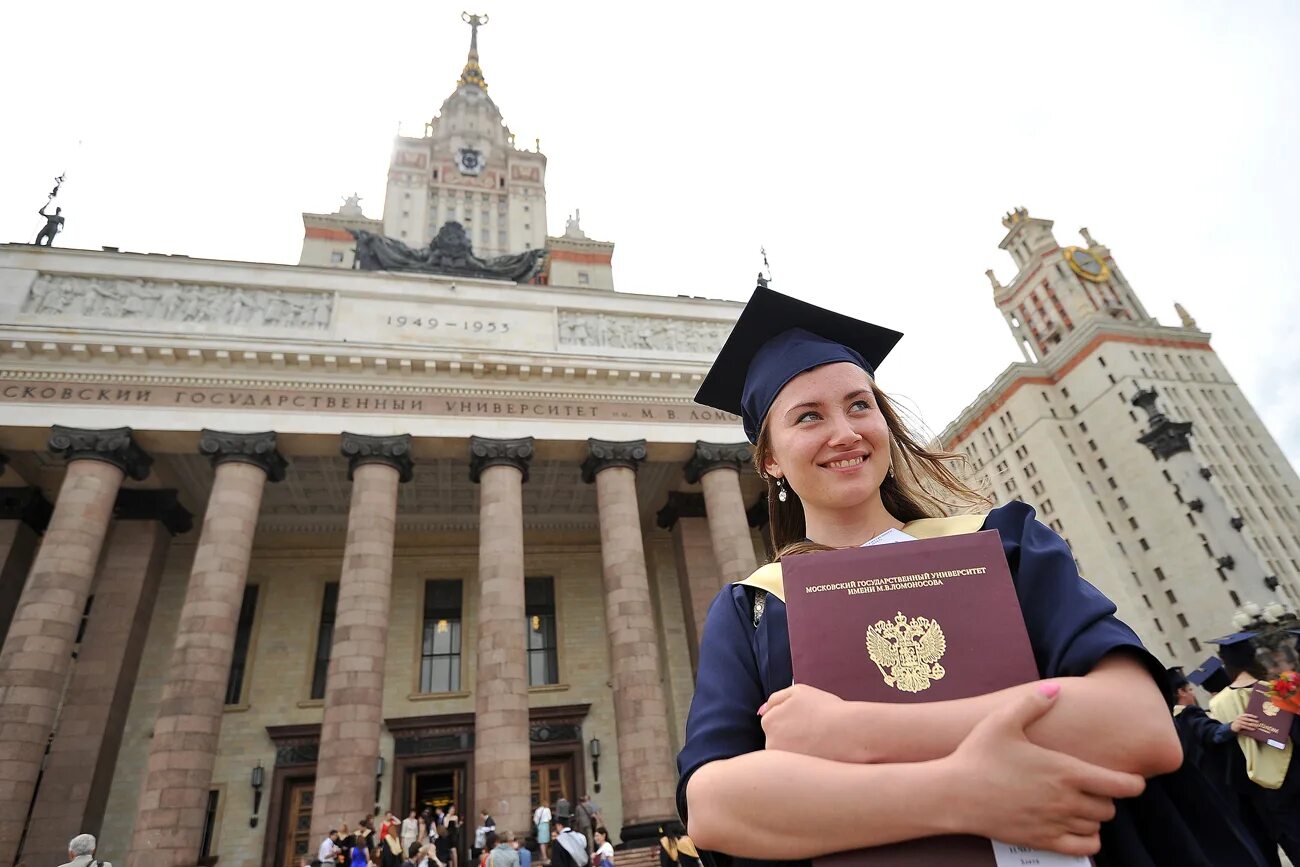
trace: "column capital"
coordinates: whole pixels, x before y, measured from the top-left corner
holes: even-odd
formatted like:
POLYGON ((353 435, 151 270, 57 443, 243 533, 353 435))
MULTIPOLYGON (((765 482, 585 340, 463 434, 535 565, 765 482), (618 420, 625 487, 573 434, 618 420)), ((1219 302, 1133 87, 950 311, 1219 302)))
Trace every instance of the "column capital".
POLYGON ((659 528, 667 530, 673 529, 680 518, 707 517, 703 494, 677 491, 668 491, 666 504, 658 512, 656 516, 656 523, 659 528))
POLYGON ((180 503, 177 491, 173 489, 120 489, 114 506, 113 517, 117 520, 157 520, 173 536, 188 532, 193 527, 193 515, 180 503))
POLYGON ((697 483, 703 475, 715 469, 728 468, 739 471, 742 465, 749 462, 752 458, 751 448, 748 443, 711 443, 697 440, 692 458, 684 466, 685 479, 692 484, 697 483))
POLYGON ((47 527, 54 508, 45 498, 40 489, 33 486, 0 488, 0 520, 17 520, 25 524, 39 534, 43 534, 47 527))
POLYGON ((636 471, 647 455, 646 440, 620 441, 607 441, 588 438, 588 455, 581 466, 582 478, 585 483, 592 483, 598 473, 610 467, 626 467, 636 471))
POLYGON ((130 427, 110 429, 84 429, 53 425, 47 447, 50 452, 60 455, 67 461, 82 460, 96 460, 116 466, 132 479, 142 480, 148 477, 154 459, 135 444, 130 427))
POLYGON ((198 448, 200 453, 209 457, 215 467, 227 462, 240 462, 253 464, 263 470, 269 482, 278 482, 284 479, 288 463, 276 448, 277 434, 272 431, 253 433, 234 433, 202 429, 198 448))
POLYGON ((341 454, 349 460, 348 479, 351 481, 357 467, 367 464, 378 463, 393 467, 399 472, 399 482, 404 483, 413 479, 413 461, 411 455, 411 436, 407 434, 380 436, 373 436, 344 432, 341 435, 341 454))
POLYGON ((514 439, 499 439, 470 436, 470 480, 474 483, 479 483, 483 470, 492 466, 502 465, 511 466, 520 471, 523 482, 527 482, 529 477, 529 464, 534 453, 534 438, 530 436, 514 439))

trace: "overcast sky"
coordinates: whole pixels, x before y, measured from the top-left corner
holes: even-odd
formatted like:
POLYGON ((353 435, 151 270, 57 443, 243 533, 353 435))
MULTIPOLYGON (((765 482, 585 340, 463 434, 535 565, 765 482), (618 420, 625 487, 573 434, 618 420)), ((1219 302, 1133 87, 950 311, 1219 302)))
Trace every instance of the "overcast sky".
MULTIPOLYGON (((622 291, 744 299, 752 288, 760 243, 769 249, 775 288, 909 333, 880 373, 884 388, 910 398, 937 432, 1020 354, 992 302, 986 267, 1007 282, 1016 270, 1000 249, 1002 213, 1019 204, 1055 223, 1059 243, 1077 243, 1081 225, 1107 246, 1150 312, 1171 325, 1175 300, 1191 311, 1295 464, 1300 462, 1300 254, 1293 247, 1300 238, 1300 5, 1293 2, 881 3, 564 3, 485 0, 479 50, 490 92, 522 146, 538 137, 548 158, 548 229, 556 235, 575 206, 590 237, 616 241, 615 280, 622 291)), ((53 176, 66 169, 64 245, 293 264, 300 254, 303 211, 335 211, 344 193, 360 192, 367 214, 380 217, 389 155, 397 126, 417 132, 453 90, 470 37, 458 3, 73 3, 9 3, 0 37, 0 79, 6 83, 0 139, 0 241, 31 241, 53 176)))

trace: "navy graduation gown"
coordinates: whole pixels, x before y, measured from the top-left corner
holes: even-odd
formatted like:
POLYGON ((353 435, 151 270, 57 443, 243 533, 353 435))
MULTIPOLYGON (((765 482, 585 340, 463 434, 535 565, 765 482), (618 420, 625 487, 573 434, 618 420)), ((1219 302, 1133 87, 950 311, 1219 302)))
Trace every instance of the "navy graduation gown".
MULTIPOLYGON (((686 741, 678 758, 677 806, 683 822, 688 820, 687 785, 693 772, 709 762, 763 749, 765 741, 757 709, 771 694, 793 683, 785 604, 770 594, 758 625, 753 624, 753 588, 733 584, 718 593, 707 616, 700 650, 696 689, 688 717, 686 741)), ((1114 616, 1116 608, 1102 593, 1080 577, 1071 552, 1059 535, 1035 519, 1033 508, 1015 501, 990 512, 980 529, 998 529, 1014 583, 1041 678, 1086 675, 1106 655, 1117 652, 1129 653, 1149 670, 1157 684, 1164 683, 1164 667, 1145 649, 1134 632, 1114 616)), ((1119 802, 1116 819, 1103 826, 1098 867, 1224 867, 1257 863, 1251 854, 1233 860, 1216 859, 1199 851, 1193 829, 1179 819, 1179 809, 1162 782, 1150 782, 1146 794, 1132 802, 1119 802), (1142 813, 1133 809, 1141 802, 1148 808, 1142 813)), ((713 855, 715 862, 741 864, 774 864, 713 855)), ((1240 838, 1229 828, 1225 835, 1233 845, 1240 838)), ((773 798, 773 810, 781 809, 779 799, 773 798)), ((1172 785, 1192 785, 1176 780, 1172 785)))

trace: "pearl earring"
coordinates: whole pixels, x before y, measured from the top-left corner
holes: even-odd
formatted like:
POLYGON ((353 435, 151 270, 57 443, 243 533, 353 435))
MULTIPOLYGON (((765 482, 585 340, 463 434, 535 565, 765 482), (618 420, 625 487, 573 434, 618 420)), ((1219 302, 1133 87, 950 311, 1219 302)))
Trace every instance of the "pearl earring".
POLYGON ((777 482, 778 496, 778 500, 783 503, 787 501, 788 497, 788 494, 784 486, 784 478, 778 477, 777 482))

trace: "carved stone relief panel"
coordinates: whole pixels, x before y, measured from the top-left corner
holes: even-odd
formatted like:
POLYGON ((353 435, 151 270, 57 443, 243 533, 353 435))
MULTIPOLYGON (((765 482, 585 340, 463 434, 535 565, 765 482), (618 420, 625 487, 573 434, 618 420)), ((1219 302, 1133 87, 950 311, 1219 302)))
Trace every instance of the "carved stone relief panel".
POLYGON ((729 322, 644 316, 608 314, 566 310, 558 310, 559 345, 599 348, 646 350, 673 353, 714 354, 720 349, 732 327, 729 322))
POLYGON ((245 326, 321 330, 329 329, 334 305, 334 294, 255 289, 208 284, 42 274, 33 282, 21 312, 41 316, 146 320, 183 323, 212 323, 240 327, 245 326))

